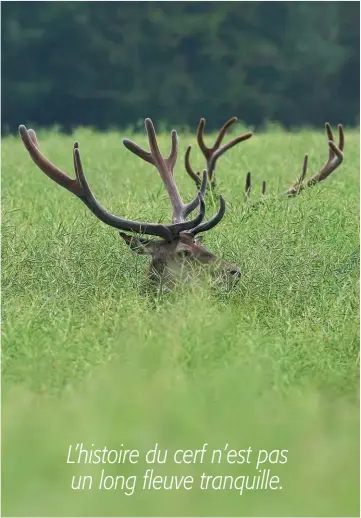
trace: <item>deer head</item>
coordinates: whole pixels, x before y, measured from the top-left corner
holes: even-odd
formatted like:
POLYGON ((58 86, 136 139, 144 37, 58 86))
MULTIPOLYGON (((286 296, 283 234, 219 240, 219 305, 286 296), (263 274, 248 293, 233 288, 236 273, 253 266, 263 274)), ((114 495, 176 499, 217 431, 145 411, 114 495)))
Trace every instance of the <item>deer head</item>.
POLYGON ((70 177, 51 162, 41 153, 35 131, 22 125, 18 128, 21 138, 33 161, 47 176, 79 198, 90 210, 99 219, 104 223, 121 231, 120 235, 133 252, 151 255, 151 263, 148 274, 151 280, 158 280, 189 272, 198 265, 209 265, 213 273, 224 274, 235 283, 241 275, 237 266, 219 259, 202 245, 200 234, 212 229, 220 222, 225 212, 225 203, 223 197, 219 196, 220 204, 218 212, 209 221, 204 221, 205 209, 204 195, 207 183, 207 174, 205 170, 198 194, 191 202, 185 204, 182 200, 174 179, 174 169, 178 152, 178 140, 176 131, 171 132, 171 150, 168 157, 164 157, 160 152, 153 123, 150 119, 145 119, 145 126, 148 136, 150 151, 146 151, 130 140, 123 139, 125 147, 144 160, 157 168, 167 192, 172 206, 172 223, 168 225, 135 221, 121 218, 106 211, 95 198, 89 186, 83 170, 78 143, 74 142, 73 153, 75 180, 70 177), (192 219, 187 220, 188 216, 197 208, 199 213, 192 219), (143 235, 154 236, 159 239, 147 239, 143 235))

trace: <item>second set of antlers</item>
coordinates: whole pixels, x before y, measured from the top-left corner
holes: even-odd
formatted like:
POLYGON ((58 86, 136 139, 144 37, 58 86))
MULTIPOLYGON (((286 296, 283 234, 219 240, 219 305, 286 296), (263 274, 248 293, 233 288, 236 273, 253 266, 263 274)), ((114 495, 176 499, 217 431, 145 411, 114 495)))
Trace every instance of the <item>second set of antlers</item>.
MULTIPOLYGON (((313 175, 310 179, 306 181, 306 176, 308 168, 308 154, 304 156, 302 171, 299 178, 294 184, 290 186, 284 194, 290 196, 294 196, 298 194, 307 187, 310 187, 326 179, 343 161, 344 139, 343 125, 339 124, 338 129, 339 136, 338 145, 336 145, 330 124, 326 122, 325 127, 328 140, 329 154, 328 159, 319 172, 313 175)), ((198 145, 206 161, 206 169, 205 169, 211 190, 216 187, 216 167, 218 158, 239 143, 248 140, 253 136, 253 132, 248 132, 242 135, 237 136, 227 143, 222 145, 222 142, 229 128, 237 122, 237 117, 232 117, 222 127, 212 147, 207 147, 204 141, 205 118, 202 118, 199 123, 197 133, 197 139, 198 145)), ((185 167, 188 174, 198 187, 201 185, 202 179, 200 172, 195 172, 190 163, 190 153, 193 146, 189 145, 185 154, 185 167)), ((251 190, 251 173, 247 172, 245 187, 245 196, 248 197, 251 190)), ((261 195, 265 194, 266 190, 266 181, 262 181, 261 195)))

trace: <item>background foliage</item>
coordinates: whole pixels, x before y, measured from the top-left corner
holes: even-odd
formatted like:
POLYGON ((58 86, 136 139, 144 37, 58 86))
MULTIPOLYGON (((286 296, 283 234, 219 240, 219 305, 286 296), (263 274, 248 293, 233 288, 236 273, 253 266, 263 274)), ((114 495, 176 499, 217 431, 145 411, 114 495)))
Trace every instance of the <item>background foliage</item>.
POLYGON ((44 126, 58 124, 65 130, 81 125, 91 125, 103 129, 113 126, 134 125, 146 116, 173 125, 195 125, 200 116, 206 116, 210 127, 219 126, 228 116, 237 115, 248 124, 259 125, 270 120, 277 120, 288 126, 322 124, 327 120, 352 125, 359 122, 359 2, 337 2, 2 2, 2 53, 3 131, 14 131, 21 121, 44 126))

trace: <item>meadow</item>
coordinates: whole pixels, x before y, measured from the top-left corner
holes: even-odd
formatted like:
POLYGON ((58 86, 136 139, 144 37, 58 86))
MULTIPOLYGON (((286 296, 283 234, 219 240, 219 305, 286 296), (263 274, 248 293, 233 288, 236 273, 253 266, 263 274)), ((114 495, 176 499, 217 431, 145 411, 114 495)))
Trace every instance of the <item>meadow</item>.
MULTIPOLYGON (((346 128, 345 160, 341 166, 324 182, 291 199, 277 196, 298 178, 305 152, 309 153, 309 173, 317 172, 328 156, 327 139, 322 129, 287 132, 275 126, 222 155, 217 168, 218 190, 226 199, 228 209, 222 222, 205 236, 205 247, 242 268, 242 278, 234 290, 223 289, 205 281, 179 287, 172 293, 156 295, 146 289, 147 258, 131 253, 116 232, 96 219, 80 201, 45 177, 31 161, 18 136, 2 139, 2 516, 359 516, 359 131, 346 128), (118 449, 122 446, 146 451, 158 443, 162 449, 199 448, 205 443, 214 448, 288 449, 288 463, 269 467, 280 477, 282 490, 237 492, 229 490, 136 491, 131 497, 120 491, 70 490, 72 475, 99 475, 101 466, 67 465, 68 445, 78 443, 118 449), (268 187, 265 202, 252 212, 243 206, 245 177, 251 170, 253 181, 252 201, 256 201, 264 179, 268 187)), ((129 132, 103 134, 81 128, 72 137, 44 131, 37 132, 42 150, 53 162, 73 176, 72 142, 78 140, 87 177, 96 196, 107 210, 131 219, 170 222, 170 206, 156 169, 128 152, 120 140, 126 136, 147 147, 144 132, 132 136, 129 132)), ((203 472, 242 475, 255 466, 190 464, 157 466, 158 473, 199 475, 203 472)), ((194 198, 195 187, 182 166, 186 145, 195 143, 195 136, 183 131, 180 136, 180 154, 175 172, 178 184, 185 201, 194 198)), ((145 465, 108 467, 109 474, 143 474, 145 465)), ((161 149, 167 153, 170 145, 169 133, 159 135, 161 149)), ((204 168, 201 153, 192 149, 194 168, 204 168)), ((207 195, 208 214, 216 209, 215 199, 207 195)))

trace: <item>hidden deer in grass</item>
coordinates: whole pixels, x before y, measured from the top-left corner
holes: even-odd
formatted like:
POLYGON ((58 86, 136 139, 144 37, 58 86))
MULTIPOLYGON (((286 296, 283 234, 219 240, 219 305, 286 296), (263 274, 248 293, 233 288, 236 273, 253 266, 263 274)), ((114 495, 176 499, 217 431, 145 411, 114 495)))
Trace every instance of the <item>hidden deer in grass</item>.
MULTIPOLYGON (((171 150, 168 157, 163 156, 159 148, 153 122, 149 119, 145 119, 145 126, 148 137, 150 151, 146 151, 129 139, 123 139, 125 147, 143 160, 156 167, 160 175, 170 200, 172 208, 171 224, 166 224, 141 222, 122 218, 106 211, 95 198, 88 184, 82 165, 78 143, 74 142, 73 153, 75 180, 70 177, 51 162, 41 153, 35 131, 22 125, 18 129, 23 142, 33 161, 49 178, 69 191, 80 199, 96 217, 106 224, 119 230, 120 235, 133 252, 150 255, 151 259, 148 276, 151 280, 162 281, 170 281, 179 275, 188 274, 198 265, 208 265, 213 274, 224 276, 233 283, 237 282, 241 275, 240 269, 235 265, 219 258, 201 244, 201 234, 210 230, 220 223, 225 213, 225 200, 219 195, 219 211, 210 219, 204 222, 205 210, 205 195, 207 187, 214 189, 216 185, 215 176, 216 163, 219 157, 238 143, 248 140, 252 136, 251 132, 237 137, 222 146, 223 139, 227 131, 236 121, 234 116, 221 129, 213 147, 209 148, 204 144, 204 134, 205 120, 201 119, 197 133, 197 141, 206 161, 206 168, 202 174, 194 172, 190 164, 190 145, 186 151, 185 160, 186 170, 199 190, 196 197, 188 203, 183 202, 174 179, 174 169, 178 154, 178 139, 176 131, 171 132, 171 150), (199 214, 188 220, 191 213, 197 209, 199 214)), ((291 196, 298 195, 302 190, 326 179, 343 161, 344 136, 343 129, 339 124, 339 144, 335 144, 330 124, 326 124, 329 150, 328 160, 319 172, 306 181, 308 159, 305 155, 301 177, 284 194, 291 196)), ((245 194, 248 197, 251 187, 251 177, 249 172, 246 179, 245 194)), ((266 185, 263 181, 262 194, 266 189, 266 185)))

